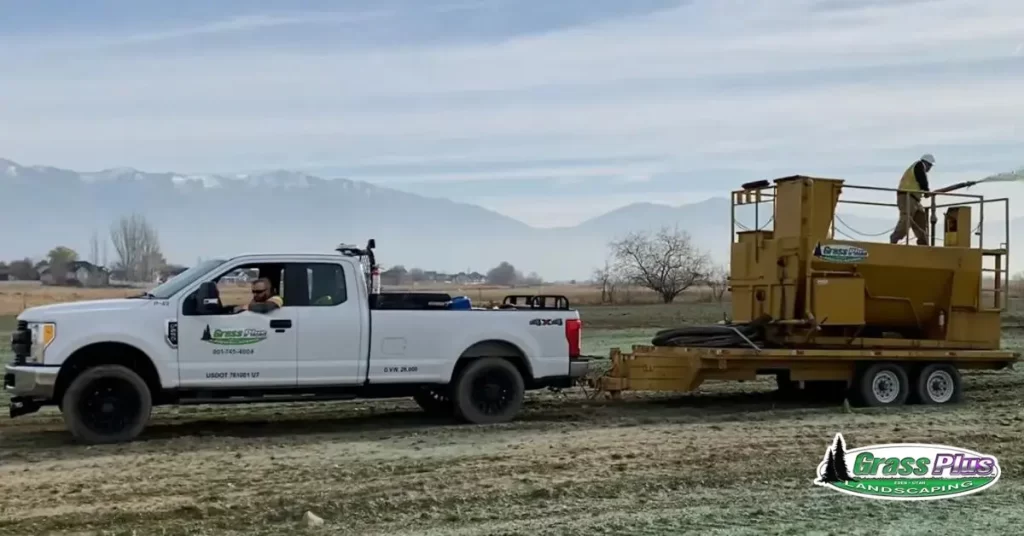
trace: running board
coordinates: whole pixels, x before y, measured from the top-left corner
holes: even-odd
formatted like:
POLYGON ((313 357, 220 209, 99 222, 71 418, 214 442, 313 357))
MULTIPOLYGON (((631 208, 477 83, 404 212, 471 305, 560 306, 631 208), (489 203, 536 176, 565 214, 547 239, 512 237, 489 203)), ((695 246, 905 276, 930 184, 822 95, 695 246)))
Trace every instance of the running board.
POLYGON ((351 400, 357 398, 357 395, 349 393, 336 393, 331 394, 287 395, 227 396, 216 397, 208 396, 200 396, 196 397, 188 396, 180 398, 176 403, 180 405, 235 404, 270 403, 295 402, 311 401, 309 402, 344 400, 351 400))

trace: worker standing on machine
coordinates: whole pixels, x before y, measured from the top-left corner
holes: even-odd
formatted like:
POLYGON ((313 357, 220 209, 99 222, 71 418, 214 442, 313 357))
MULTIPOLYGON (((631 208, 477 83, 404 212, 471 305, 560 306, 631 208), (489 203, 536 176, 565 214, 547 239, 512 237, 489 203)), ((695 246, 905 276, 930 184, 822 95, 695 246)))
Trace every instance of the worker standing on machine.
POLYGON ((908 227, 912 227, 918 245, 928 245, 927 216, 921 202, 922 195, 928 195, 929 187, 927 174, 933 167, 935 160, 931 154, 926 154, 904 171, 898 187, 897 200, 899 212, 899 220, 890 238, 890 243, 896 244, 908 235, 908 227))

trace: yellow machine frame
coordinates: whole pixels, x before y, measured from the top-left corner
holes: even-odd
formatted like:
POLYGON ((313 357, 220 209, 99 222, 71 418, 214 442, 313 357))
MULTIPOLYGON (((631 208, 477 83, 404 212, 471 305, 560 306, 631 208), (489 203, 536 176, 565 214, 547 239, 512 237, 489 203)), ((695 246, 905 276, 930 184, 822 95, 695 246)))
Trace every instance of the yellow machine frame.
MULTIPOLYGON (((1006 285, 1009 275, 1009 201, 1005 198, 987 200, 976 194, 935 193, 929 197, 930 246, 836 240, 836 208, 843 190, 889 191, 895 198, 898 190, 845 184, 837 179, 796 176, 748 184, 732 193, 733 231, 730 278, 733 323, 743 324, 767 318, 762 346, 751 341, 733 348, 714 348, 635 345, 631 354, 612 349, 612 368, 598 383, 606 391, 639 390, 691 391, 705 380, 752 380, 759 374, 775 374, 781 383, 843 381, 871 399, 865 375, 888 369, 904 382, 903 391, 918 383, 918 373, 954 378, 959 393, 958 369, 1001 369, 1017 361, 1021 354, 1000 350, 1001 313, 1006 307, 1006 285), (736 231, 736 206, 774 203, 773 227, 736 231), (996 248, 983 248, 984 205, 1002 202, 1007 241, 996 248), (972 208, 979 207, 979 246, 972 247, 972 208), (943 221, 943 244, 935 247, 935 225, 943 221), (948 209, 941 221, 937 214, 940 208, 948 209), (986 288, 986 274, 992 277, 992 287, 986 288), (938 203, 941 197, 952 198, 950 203, 938 203)), ((846 203, 896 207, 895 203, 853 201, 846 203)))

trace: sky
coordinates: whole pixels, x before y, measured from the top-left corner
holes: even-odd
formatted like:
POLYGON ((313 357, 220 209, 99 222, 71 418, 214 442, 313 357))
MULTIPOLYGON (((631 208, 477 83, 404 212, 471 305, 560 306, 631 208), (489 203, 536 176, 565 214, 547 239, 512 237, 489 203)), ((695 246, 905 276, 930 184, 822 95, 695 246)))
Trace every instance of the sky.
MULTIPOLYGON (((43 164, 88 171, 118 167, 193 173, 230 173, 282 168, 364 181, 421 194, 480 204, 538 227, 569 225, 636 201, 680 204, 723 195, 747 181, 800 174, 842 178, 857 184, 894 187, 905 168, 927 151, 938 160, 930 179, 938 186, 1024 167, 1024 3, 1017 0, 582 0, 536 1, 514 0, 219 1, 0 0, 0 156, 28 165, 43 164)), ((1024 186, 1005 184, 975 193, 1008 195, 1024 203, 1024 186)))

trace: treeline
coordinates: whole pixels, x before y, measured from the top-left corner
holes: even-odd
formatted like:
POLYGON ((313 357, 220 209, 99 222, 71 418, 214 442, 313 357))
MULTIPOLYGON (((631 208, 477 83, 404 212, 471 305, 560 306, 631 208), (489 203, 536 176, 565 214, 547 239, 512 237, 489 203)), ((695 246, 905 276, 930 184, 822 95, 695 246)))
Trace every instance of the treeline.
POLYGON ((524 285, 539 285, 544 283, 543 279, 537 274, 533 272, 527 275, 518 270, 511 263, 503 262, 482 274, 477 271, 450 273, 426 270, 415 268, 408 269, 401 265, 397 265, 381 272, 381 285, 400 286, 429 283, 434 284, 479 285, 497 285, 501 286, 524 285))
POLYGON ((95 232, 91 238, 88 259, 75 249, 64 245, 54 247, 42 258, 36 260, 29 258, 0 263, 0 278, 27 281, 42 280, 51 284, 108 284, 111 278, 131 282, 146 282, 155 280, 164 272, 177 272, 184 268, 168 264, 161 250, 157 231, 142 215, 134 214, 121 218, 112 224, 107 239, 102 241, 95 232), (114 257, 110 263, 107 255, 112 247, 114 257), (84 276, 90 281, 81 281, 84 276))

